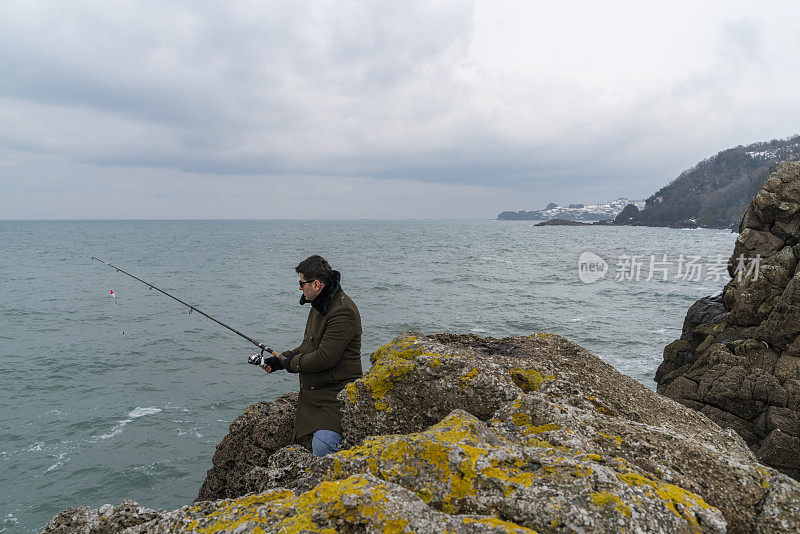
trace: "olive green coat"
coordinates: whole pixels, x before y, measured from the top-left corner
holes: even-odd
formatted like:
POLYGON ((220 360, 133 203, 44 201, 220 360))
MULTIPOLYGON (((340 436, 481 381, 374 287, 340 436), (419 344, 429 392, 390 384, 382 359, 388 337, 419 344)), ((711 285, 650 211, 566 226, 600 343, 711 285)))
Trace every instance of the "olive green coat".
POLYGON ((332 300, 324 314, 313 307, 309 312, 303 342, 298 348, 284 352, 280 356, 291 356, 289 372, 299 372, 300 390, 294 429, 294 440, 320 429, 327 429, 341 434, 341 407, 337 395, 348 383, 361 377, 362 371, 360 352, 362 331, 360 315, 355 303, 341 290, 332 300))

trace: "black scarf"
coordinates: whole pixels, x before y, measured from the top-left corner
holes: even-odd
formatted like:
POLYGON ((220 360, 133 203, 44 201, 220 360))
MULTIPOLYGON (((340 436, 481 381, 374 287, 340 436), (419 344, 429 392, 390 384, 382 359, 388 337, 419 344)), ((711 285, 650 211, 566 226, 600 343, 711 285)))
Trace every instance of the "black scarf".
MULTIPOLYGON (((334 299, 342 290, 340 283, 340 271, 333 270, 329 279, 320 293, 317 297, 310 301, 313 308, 317 310, 319 313, 324 315, 327 311, 334 299)), ((302 305, 309 302, 305 297, 305 295, 302 295, 299 302, 302 305)))

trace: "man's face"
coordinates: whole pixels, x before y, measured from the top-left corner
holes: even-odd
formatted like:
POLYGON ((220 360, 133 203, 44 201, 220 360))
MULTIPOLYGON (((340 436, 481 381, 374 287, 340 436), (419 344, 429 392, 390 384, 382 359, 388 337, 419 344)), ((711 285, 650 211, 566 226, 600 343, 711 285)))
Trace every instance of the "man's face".
POLYGON ((313 301, 321 292, 325 285, 317 280, 308 281, 308 280, 304 274, 300 273, 300 278, 299 282, 300 286, 300 289, 303 293, 305 297, 306 301, 313 301))

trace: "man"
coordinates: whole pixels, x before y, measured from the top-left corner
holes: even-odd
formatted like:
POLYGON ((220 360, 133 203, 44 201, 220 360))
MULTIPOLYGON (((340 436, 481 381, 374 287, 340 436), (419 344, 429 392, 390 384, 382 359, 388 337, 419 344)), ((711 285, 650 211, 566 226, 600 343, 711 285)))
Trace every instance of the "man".
POLYGON ((300 390, 295 420, 293 441, 313 432, 312 449, 315 456, 322 456, 337 451, 342 440, 341 408, 336 396, 348 383, 361 377, 362 371, 360 353, 362 332, 360 314, 355 304, 341 289, 339 272, 331 269, 327 261, 320 256, 314 255, 301 262, 295 269, 300 278, 299 283, 302 294, 300 304, 311 303, 303 341, 298 348, 281 353, 273 352, 274 356, 267 359, 263 367, 268 373, 280 369, 299 374, 300 390))

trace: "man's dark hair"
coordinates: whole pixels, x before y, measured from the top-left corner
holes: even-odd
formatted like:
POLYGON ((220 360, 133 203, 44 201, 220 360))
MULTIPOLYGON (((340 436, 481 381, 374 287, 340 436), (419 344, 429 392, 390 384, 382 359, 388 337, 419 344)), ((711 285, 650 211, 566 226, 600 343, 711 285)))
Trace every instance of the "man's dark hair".
POLYGON ((331 267, 325 259, 318 255, 313 255, 299 263, 295 269, 298 274, 302 274, 308 281, 317 280, 323 283, 327 283, 331 275, 332 271, 331 267))

